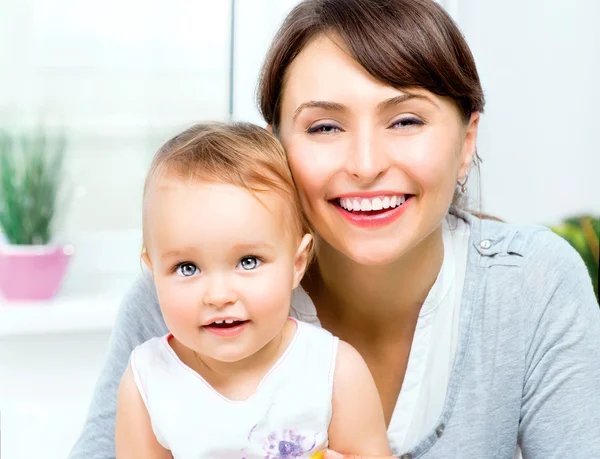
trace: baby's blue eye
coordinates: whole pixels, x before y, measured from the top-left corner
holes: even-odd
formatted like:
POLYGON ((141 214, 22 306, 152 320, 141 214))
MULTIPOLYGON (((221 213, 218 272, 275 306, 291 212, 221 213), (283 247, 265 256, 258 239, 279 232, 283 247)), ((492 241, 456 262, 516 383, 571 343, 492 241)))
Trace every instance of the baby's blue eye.
POLYGON ((180 275, 187 277, 193 276, 195 274, 199 271, 197 267, 192 263, 186 262, 188 263, 182 263, 177 266, 176 272, 180 275))
POLYGON ((244 270, 252 270, 256 268, 261 264, 260 260, 256 257, 252 256, 248 256, 241 259, 238 265, 240 267, 244 270))

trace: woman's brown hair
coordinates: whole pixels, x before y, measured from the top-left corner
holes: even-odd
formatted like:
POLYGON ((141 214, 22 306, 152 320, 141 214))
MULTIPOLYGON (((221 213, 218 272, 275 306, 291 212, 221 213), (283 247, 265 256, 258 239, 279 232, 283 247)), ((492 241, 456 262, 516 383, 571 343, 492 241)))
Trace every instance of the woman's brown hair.
POLYGON ((355 60, 376 79, 395 88, 421 87, 437 95, 449 97, 455 101, 466 122, 473 111, 483 112, 485 101, 476 66, 471 52, 461 32, 446 11, 433 0, 305 0, 296 6, 288 15, 273 41, 263 67, 259 82, 258 95, 259 108, 265 120, 277 132, 280 122, 280 106, 287 70, 294 59, 310 41, 320 35, 339 37, 355 60))

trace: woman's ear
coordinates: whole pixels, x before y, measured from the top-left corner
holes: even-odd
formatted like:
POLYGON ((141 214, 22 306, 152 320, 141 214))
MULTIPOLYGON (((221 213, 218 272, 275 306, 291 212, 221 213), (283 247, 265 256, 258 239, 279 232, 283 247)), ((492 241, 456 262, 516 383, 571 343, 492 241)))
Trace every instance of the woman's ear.
POLYGON ((309 256, 311 246, 313 242, 313 238, 312 235, 307 233, 303 237, 296 252, 294 263, 294 269, 293 288, 295 289, 300 283, 303 277, 307 267, 309 256))
POLYGON ((475 157, 477 145, 478 126, 480 118, 480 113, 477 111, 473 111, 471 115, 470 119, 466 127, 464 139, 462 147, 461 158, 461 165, 458 174, 458 179, 463 180, 468 173, 473 163, 475 157))
POLYGON ((268 125, 264 128, 271 134, 273 134, 273 126, 271 124, 266 124, 268 125))

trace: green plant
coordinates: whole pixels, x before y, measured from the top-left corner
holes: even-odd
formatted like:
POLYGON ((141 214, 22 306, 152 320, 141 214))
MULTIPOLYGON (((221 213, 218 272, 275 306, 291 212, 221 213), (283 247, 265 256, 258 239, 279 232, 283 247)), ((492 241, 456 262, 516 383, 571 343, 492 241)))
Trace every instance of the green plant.
POLYGON ((63 164, 66 142, 64 134, 51 139, 41 128, 26 134, 12 134, 0 130, 0 226, 10 244, 24 245, 47 244, 52 236, 53 224, 56 218, 60 189, 63 177, 63 164))
POLYGON ((600 234, 600 217, 584 216, 580 216, 567 219, 555 226, 551 227, 554 232, 564 238, 578 251, 586 265, 591 276, 597 298, 600 299, 599 292, 598 278, 599 274, 599 258, 600 246, 599 242, 600 234))

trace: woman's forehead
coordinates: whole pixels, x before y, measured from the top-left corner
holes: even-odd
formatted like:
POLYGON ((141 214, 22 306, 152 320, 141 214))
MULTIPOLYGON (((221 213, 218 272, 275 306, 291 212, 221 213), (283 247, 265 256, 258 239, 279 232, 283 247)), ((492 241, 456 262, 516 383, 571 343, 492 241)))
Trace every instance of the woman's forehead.
POLYGON ((339 39, 322 36, 318 36, 306 45, 289 67, 282 90, 282 115, 288 118, 291 114, 295 118, 303 107, 310 106, 337 108, 374 108, 378 109, 387 104, 415 99, 423 100, 439 108, 444 105, 443 98, 421 87, 396 88, 374 77, 353 58, 344 46, 339 43, 339 39))

